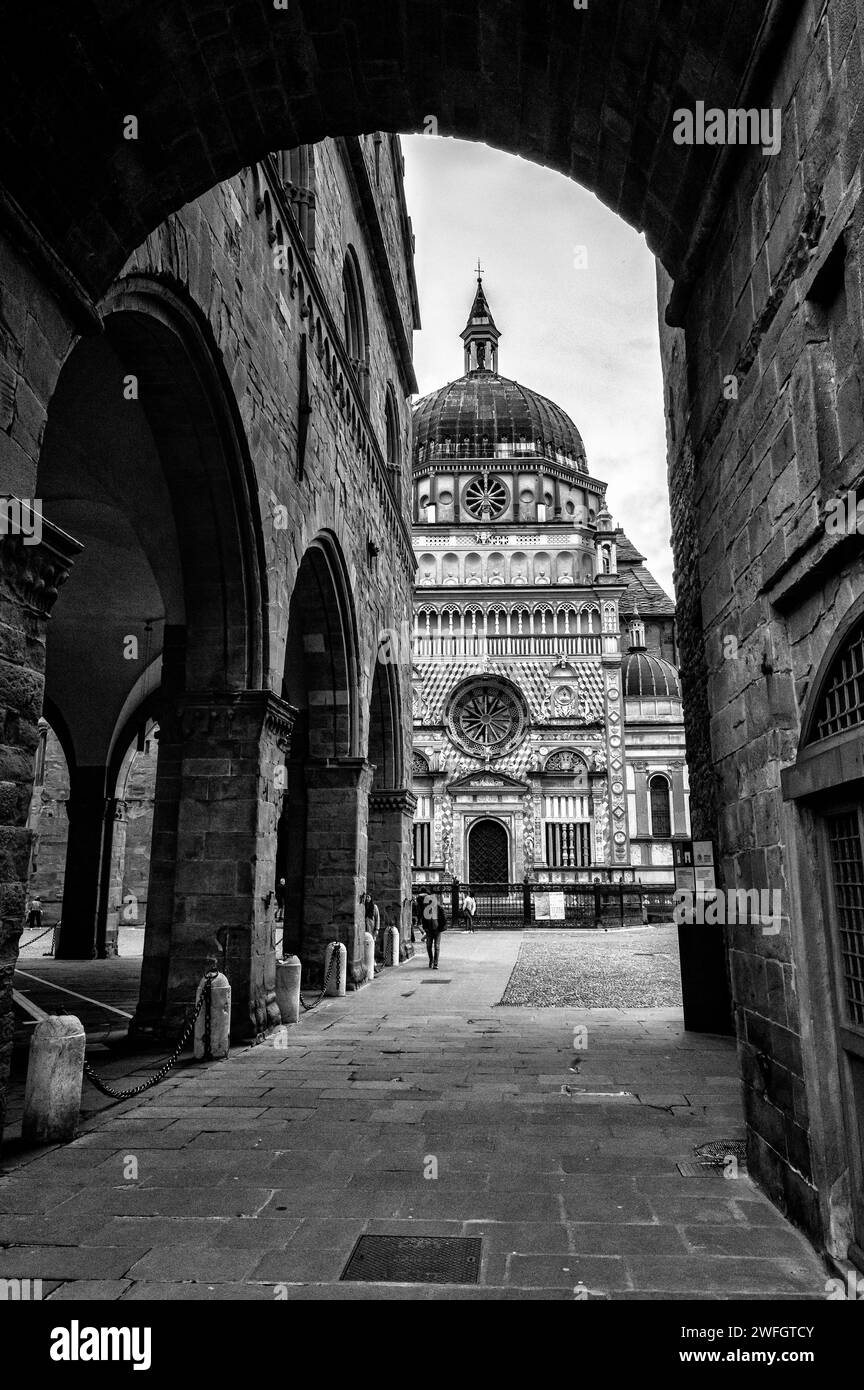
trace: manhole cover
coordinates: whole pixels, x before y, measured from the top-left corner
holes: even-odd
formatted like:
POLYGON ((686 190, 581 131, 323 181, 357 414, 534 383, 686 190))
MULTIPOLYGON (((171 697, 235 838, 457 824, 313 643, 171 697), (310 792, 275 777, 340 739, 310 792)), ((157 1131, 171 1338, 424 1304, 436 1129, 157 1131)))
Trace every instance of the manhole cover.
POLYGON ((694 1156, 703 1162, 723 1167, 730 1157, 734 1157, 740 1164, 746 1162, 747 1152, 747 1146, 745 1141, 737 1140, 721 1140, 694 1146, 694 1156))
POLYGON ((724 1180, 724 1168, 713 1163, 692 1161, 677 1162, 677 1168, 682 1177, 689 1178, 712 1178, 724 1180))
POLYGON ((478 1238, 383 1236, 366 1235, 359 1237, 340 1281, 363 1282, 433 1284, 477 1284, 479 1275, 482 1241, 478 1238))

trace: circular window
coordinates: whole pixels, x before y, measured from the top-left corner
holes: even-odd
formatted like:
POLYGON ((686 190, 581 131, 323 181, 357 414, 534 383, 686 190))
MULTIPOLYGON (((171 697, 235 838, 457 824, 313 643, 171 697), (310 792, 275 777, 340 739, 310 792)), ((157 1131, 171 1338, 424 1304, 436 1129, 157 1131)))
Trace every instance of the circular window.
POLYGON ((524 735, 527 722, 527 714, 518 694, 507 682, 492 680, 475 680, 456 691, 451 701, 446 720, 449 735, 458 746, 470 754, 484 759, 498 757, 509 751, 524 735))
POLYGON ((508 505, 509 497, 508 490, 499 479, 483 475, 475 478, 468 484, 465 493, 465 508, 474 519, 481 520, 496 520, 502 515, 508 505))

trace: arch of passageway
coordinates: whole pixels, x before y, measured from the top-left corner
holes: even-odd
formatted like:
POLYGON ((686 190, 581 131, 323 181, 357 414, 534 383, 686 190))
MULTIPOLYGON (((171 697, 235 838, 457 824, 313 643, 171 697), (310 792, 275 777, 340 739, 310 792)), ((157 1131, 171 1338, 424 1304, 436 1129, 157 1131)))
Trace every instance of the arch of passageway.
POLYGON ((275 881, 284 915, 283 952, 299 954, 310 977, 318 977, 326 943, 337 937, 345 943, 354 962, 362 958, 362 914, 359 901, 364 879, 368 792, 373 774, 360 749, 358 634, 350 581, 341 547, 333 534, 323 531, 307 548, 299 567, 290 602, 282 696, 296 711, 286 766, 285 792, 279 826, 275 881))
POLYGON ((57 0, 32 8, 5 0, 0 13, 7 40, 0 63, 0 116, 6 185, 16 208, 91 297, 103 293, 127 256, 167 214, 270 150, 361 131, 425 129, 478 140, 551 166, 585 185, 628 221, 645 230, 649 243, 672 274, 680 269, 700 213, 717 150, 680 148, 672 142, 673 112, 700 99, 720 107, 735 105, 761 51, 769 48, 799 1, 707 0, 593 0, 584 11, 560 0, 463 0, 459 5, 416 0, 340 0, 327 4, 249 0, 215 11, 210 0, 162 0, 155 15, 150 0, 130 0, 81 13, 57 0))
POLYGON ((387 634, 379 647, 373 678, 369 712, 368 759, 374 771, 369 799, 368 842, 366 887, 379 907, 382 928, 393 926, 404 930, 410 922, 411 872, 411 830, 416 801, 410 786, 406 786, 406 751, 403 746, 404 730, 407 725, 407 712, 402 713, 407 696, 404 686, 408 671, 395 663, 396 646, 387 634))
POLYGON ((250 464, 235 401, 206 324, 180 293, 143 275, 119 281, 104 304, 104 333, 79 340, 65 363, 49 407, 37 485, 47 513, 83 546, 80 568, 55 607, 46 650, 46 708, 56 710, 70 750, 69 832, 59 956, 84 959, 103 949, 117 839, 117 780, 124 754, 139 728, 152 716, 160 726, 139 1022, 162 1026, 184 1010, 203 969, 213 960, 233 960, 239 985, 238 1011, 266 1011, 265 965, 256 983, 250 962, 268 957, 254 943, 268 931, 248 880, 260 837, 274 828, 260 825, 259 764, 275 766, 276 756, 263 757, 269 697, 262 692, 266 622, 263 540, 250 464))

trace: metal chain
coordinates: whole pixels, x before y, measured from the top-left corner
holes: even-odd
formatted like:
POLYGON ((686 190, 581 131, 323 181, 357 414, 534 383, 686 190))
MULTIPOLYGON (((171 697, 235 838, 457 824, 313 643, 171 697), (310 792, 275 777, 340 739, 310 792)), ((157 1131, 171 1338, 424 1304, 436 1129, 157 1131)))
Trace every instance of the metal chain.
MULTIPOLYGON (((46 935, 55 930, 53 925, 38 933, 40 934, 30 941, 23 943, 24 947, 28 947, 36 943, 46 935)), ((24 928, 25 931, 30 929, 24 928)))
POLYGON ((211 1037, 211 1016, 212 993, 211 976, 208 975, 203 994, 205 1006, 205 1026, 204 1039, 205 1045, 204 1060, 212 1060, 211 1037))
POLYGON ((325 997, 328 984, 335 964, 341 955, 338 948, 332 952, 330 962, 325 977, 323 987, 315 1004, 311 1005, 306 1005, 303 999, 301 990, 300 999, 301 1006, 306 1013, 311 1012, 318 1008, 325 997))
POLYGON ((205 979, 204 988, 185 1026, 173 1053, 156 1074, 136 1087, 123 1091, 116 1090, 107 1084, 85 1059, 84 1064, 84 1074, 94 1087, 103 1094, 115 1100, 124 1100, 133 1098, 147 1091, 165 1078, 175 1065, 194 1028, 202 1008, 206 1006, 207 1012, 205 1016, 205 1059, 210 1059, 212 1055, 210 1045, 210 1018, 212 983, 219 972, 209 972, 205 979))

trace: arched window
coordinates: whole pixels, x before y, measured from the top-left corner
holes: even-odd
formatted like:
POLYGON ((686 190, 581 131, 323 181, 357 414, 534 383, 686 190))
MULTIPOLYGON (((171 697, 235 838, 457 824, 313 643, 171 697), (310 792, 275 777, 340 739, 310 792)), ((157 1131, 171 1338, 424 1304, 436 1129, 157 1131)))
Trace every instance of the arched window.
POLYGON ((308 250, 314 252, 315 226, 314 145, 302 145, 286 151, 277 152, 274 156, 280 178, 288 196, 298 229, 308 250))
POLYGON ((349 247, 345 257, 343 276, 344 338, 345 346, 364 398, 368 402, 368 327, 365 303, 357 258, 353 248, 349 247))
POLYGON ((827 676, 811 728, 811 739, 816 742, 852 730, 864 724, 864 624, 860 624, 852 633, 835 658, 827 676))
POLYGON ((670 838, 672 834, 672 826, 669 782, 665 777, 658 775, 651 778, 649 784, 652 834, 654 838, 670 838))

